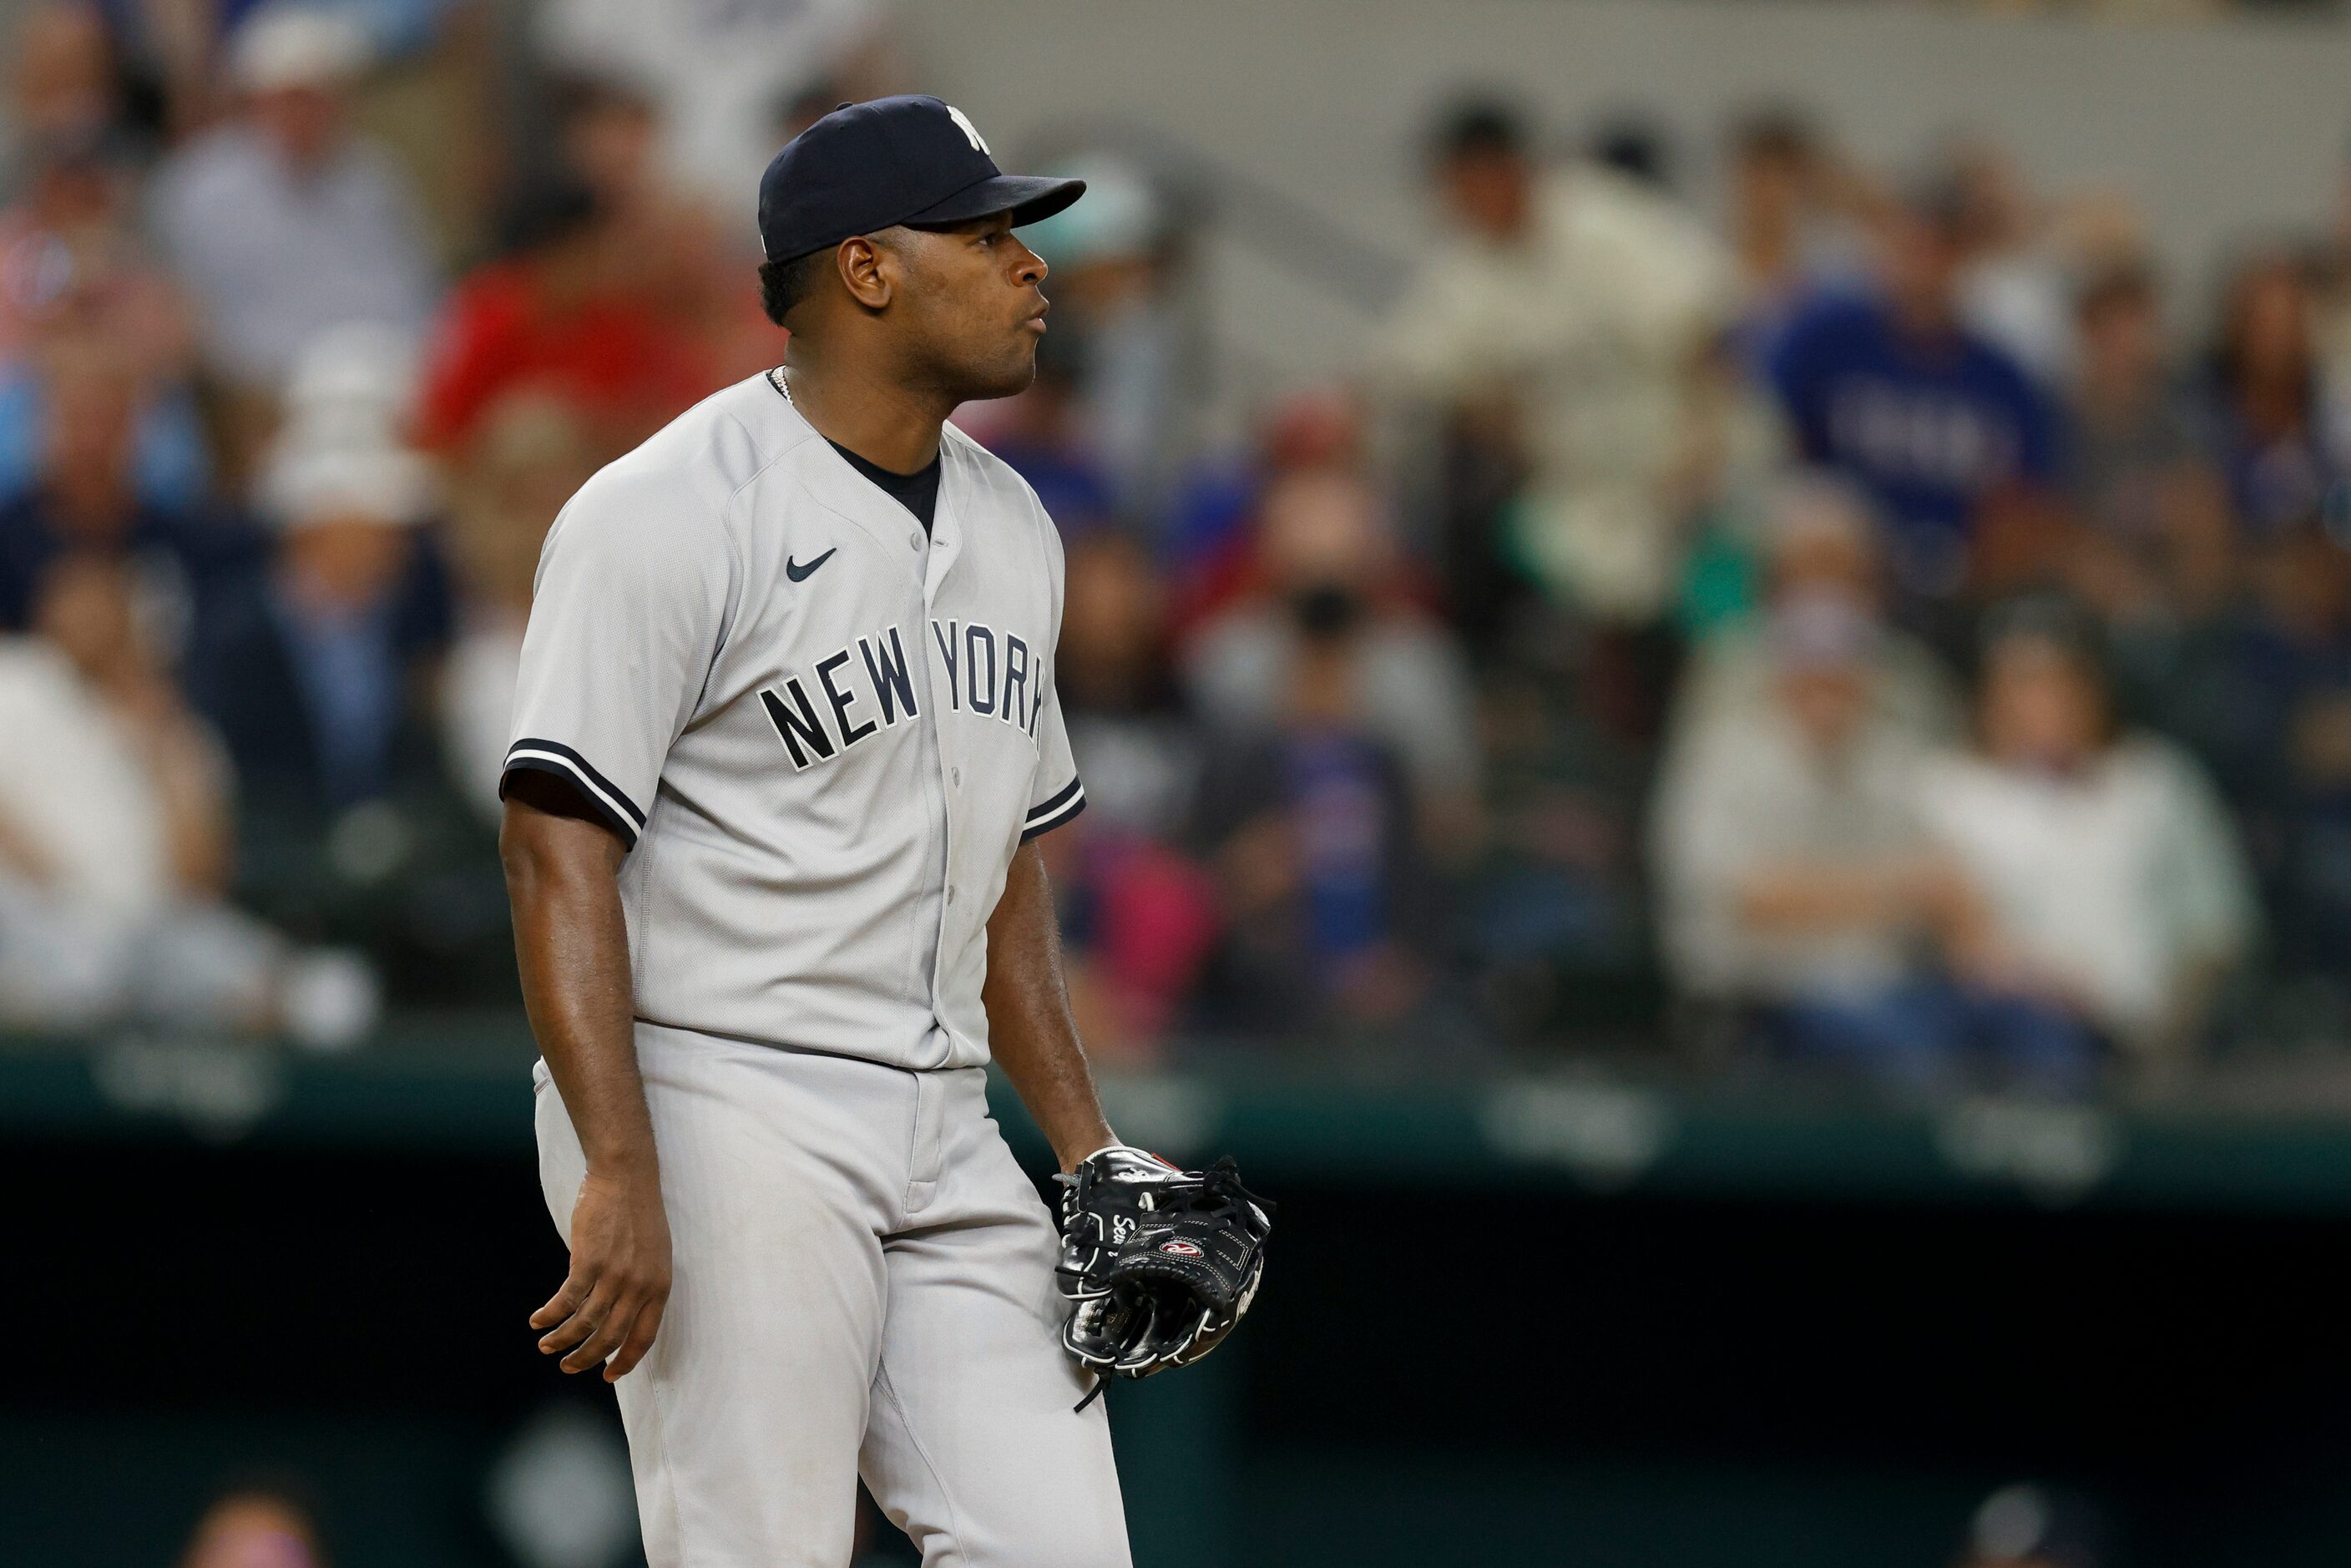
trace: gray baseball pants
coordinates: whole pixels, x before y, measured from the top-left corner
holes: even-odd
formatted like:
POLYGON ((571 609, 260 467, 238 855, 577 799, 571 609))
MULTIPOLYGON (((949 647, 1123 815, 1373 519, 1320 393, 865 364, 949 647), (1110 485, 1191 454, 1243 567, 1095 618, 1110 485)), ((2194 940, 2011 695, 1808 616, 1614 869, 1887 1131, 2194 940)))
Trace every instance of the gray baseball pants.
MULTIPOLYGON (((651 1568, 846 1568, 852 1555, 857 1478, 922 1552, 925 1568, 1129 1568, 1130 1557, 1106 1416, 1101 1403, 1072 1412, 1090 1386, 1057 1343, 1063 1307, 1050 1279, 1057 1238, 1046 1210, 987 1113, 983 1069, 916 1072, 860 1060, 770 1048, 639 1022, 635 1035, 673 1241, 674 1288, 656 1344, 617 1386, 651 1568)), ((566 1242, 585 1160, 544 1063, 537 1069, 537 1128, 544 1196, 566 1242)))

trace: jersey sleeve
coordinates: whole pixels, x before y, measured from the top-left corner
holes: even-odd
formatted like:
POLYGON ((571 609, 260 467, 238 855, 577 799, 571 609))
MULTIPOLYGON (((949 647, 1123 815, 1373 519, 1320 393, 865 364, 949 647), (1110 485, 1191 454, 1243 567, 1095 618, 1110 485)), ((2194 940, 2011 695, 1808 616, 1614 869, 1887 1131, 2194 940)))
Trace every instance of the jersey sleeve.
POLYGON ((1059 699, 1057 679, 1049 685, 1038 733, 1039 764, 1020 839, 1024 841, 1074 820, 1085 808, 1085 796, 1071 751, 1059 699))
POLYGON ((680 517, 676 500, 632 495, 633 486, 590 484, 559 516, 542 552, 524 643, 500 794, 518 771, 555 774, 575 789, 608 827, 632 848, 644 824, 669 748, 694 715, 723 632, 731 585, 731 556, 718 521, 680 517))

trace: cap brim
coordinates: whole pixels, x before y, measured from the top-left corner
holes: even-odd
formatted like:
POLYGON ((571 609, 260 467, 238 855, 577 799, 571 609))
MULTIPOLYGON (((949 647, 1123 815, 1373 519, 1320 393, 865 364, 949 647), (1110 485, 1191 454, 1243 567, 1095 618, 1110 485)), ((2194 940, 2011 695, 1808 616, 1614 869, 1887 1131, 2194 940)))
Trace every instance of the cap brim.
POLYGON ((1084 193, 1087 185, 1082 179, 1000 175, 983 179, 901 222, 911 226, 950 225, 1009 213, 1016 226, 1034 223, 1066 209, 1084 193))

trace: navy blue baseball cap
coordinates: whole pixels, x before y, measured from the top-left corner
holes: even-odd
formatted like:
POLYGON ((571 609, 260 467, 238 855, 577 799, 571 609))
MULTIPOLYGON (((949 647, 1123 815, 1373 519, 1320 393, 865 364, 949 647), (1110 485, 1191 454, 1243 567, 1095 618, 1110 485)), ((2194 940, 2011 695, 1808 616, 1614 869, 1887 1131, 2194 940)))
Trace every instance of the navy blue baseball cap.
POLYGON ((1009 212, 1016 225, 1030 223, 1063 210, 1085 192, 1083 180, 1005 175, 999 171, 983 137, 962 112, 933 96, 905 95, 842 105, 809 126, 782 149, 764 172, 759 190, 758 225, 768 260, 790 260, 896 225, 945 225, 1009 212))

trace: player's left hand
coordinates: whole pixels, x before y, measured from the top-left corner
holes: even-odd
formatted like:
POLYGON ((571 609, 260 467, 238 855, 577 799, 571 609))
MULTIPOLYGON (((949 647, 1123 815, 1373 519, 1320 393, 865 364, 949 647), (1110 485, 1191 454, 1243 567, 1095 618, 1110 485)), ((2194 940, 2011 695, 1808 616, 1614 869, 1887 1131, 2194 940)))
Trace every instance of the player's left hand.
POLYGON ((1198 1360, 1222 1343, 1249 1309, 1262 1275, 1272 1204, 1244 1188, 1229 1157, 1206 1171, 1184 1172, 1143 1151, 1115 1145, 1085 1159, 1063 1182, 1063 1236, 1056 1282, 1072 1305, 1061 1336, 1065 1350, 1099 1376, 1093 1398, 1113 1375, 1136 1379, 1198 1360))
POLYGON ((576 1374, 601 1364, 605 1382, 614 1382, 632 1369, 653 1346, 671 1288, 671 1239, 656 1173, 614 1176, 590 1172, 583 1180, 571 1218, 571 1270, 561 1289, 529 1319, 533 1328, 546 1331, 538 1343, 541 1354, 562 1354, 561 1369, 576 1374))

